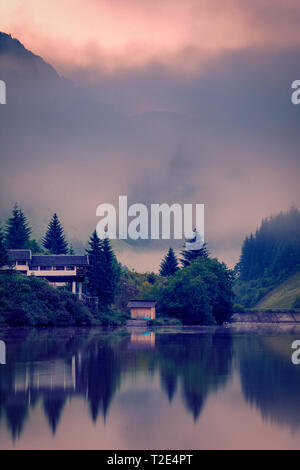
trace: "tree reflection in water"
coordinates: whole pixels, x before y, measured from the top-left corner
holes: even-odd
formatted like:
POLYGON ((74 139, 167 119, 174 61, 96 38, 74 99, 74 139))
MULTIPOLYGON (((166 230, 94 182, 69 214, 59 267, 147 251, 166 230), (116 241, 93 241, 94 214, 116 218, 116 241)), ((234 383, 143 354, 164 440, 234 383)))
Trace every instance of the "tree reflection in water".
POLYGON ((293 431, 300 430, 300 406, 299 401, 300 379, 300 366, 296 366, 292 364, 291 357, 292 352, 291 347, 294 337, 287 335, 276 336, 270 335, 260 336, 244 337, 243 340, 236 343, 236 353, 239 358, 240 368, 240 374, 243 393, 246 399, 251 405, 255 405, 260 411, 264 419, 287 427, 293 431))
POLYGON ((298 370, 289 360, 291 338, 287 336, 275 337, 252 335, 236 335, 234 331, 216 327, 202 330, 170 332, 146 332, 121 330, 106 332, 96 329, 5 330, 0 335, 7 345, 7 365, 0 368, 0 420, 6 423, 14 440, 20 436, 32 409, 40 404, 54 436, 63 417, 64 407, 71 397, 80 397, 87 402, 91 419, 96 422, 99 416, 108 421, 110 407, 117 392, 122 390, 122 379, 129 372, 151 376, 157 375, 161 389, 171 403, 176 394, 180 395, 188 413, 198 420, 209 395, 224 388, 232 374, 234 363, 240 372, 242 388, 246 400, 260 408, 263 418, 277 420, 294 428, 299 427, 300 417, 298 393, 300 378, 298 370))

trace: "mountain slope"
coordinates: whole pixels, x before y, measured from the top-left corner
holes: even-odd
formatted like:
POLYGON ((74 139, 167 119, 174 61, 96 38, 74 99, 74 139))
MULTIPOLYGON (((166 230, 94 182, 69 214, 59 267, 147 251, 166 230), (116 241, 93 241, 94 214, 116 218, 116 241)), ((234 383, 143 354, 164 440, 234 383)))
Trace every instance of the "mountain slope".
MULTIPOLYGON (((7 86, 7 104, 0 107, 1 172, 0 177, 0 218, 6 219, 10 209, 17 200, 22 205, 34 227, 36 238, 41 237, 53 212, 59 212, 69 238, 85 243, 99 219, 94 214, 99 203, 111 203, 117 205, 119 194, 127 194, 130 202, 171 202, 197 199, 193 192, 198 190, 197 172, 192 161, 195 157, 187 144, 183 146, 181 142, 200 140, 201 128, 198 121, 173 113, 147 113, 142 116, 129 117, 101 101, 101 97, 58 74, 53 67, 27 49, 11 35, 0 32, 0 79, 5 81, 7 86), (189 167, 193 168, 193 179, 190 178, 189 167), (181 182, 189 180, 188 188, 181 182)), ((122 243, 122 251, 136 252, 137 246, 146 251, 152 241, 140 240, 138 242, 122 243)), ((169 244, 165 241, 154 241, 155 248, 167 250, 169 244)))
POLYGON ((298 272, 292 275, 286 280, 280 284, 260 300, 255 306, 256 309, 292 309, 297 298, 300 298, 300 270, 298 272))

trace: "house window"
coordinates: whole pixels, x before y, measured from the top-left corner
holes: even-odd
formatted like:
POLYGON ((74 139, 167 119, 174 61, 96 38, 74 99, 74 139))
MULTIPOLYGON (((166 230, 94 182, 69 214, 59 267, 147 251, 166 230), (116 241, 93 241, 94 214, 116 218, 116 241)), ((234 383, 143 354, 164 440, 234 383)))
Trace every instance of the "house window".
POLYGON ((75 266, 67 266, 67 268, 65 268, 69 271, 71 271, 75 270, 75 266))
POLYGON ((56 266, 55 265, 54 270, 59 271, 64 271, 65 270, 65 266, 56 266))
POLYGON ((27 264, 28 263, 24 260, 17 260, 16 264, 19 266, 26 266, 27 264))
POLYGON ((37 271, 39 268, 36 266, 31 266, 30 269, 32 271, 37 271))
POLYGON ((40 266, 40 270, 43 271, 47 271, 52 270, 52 266, 40 266))

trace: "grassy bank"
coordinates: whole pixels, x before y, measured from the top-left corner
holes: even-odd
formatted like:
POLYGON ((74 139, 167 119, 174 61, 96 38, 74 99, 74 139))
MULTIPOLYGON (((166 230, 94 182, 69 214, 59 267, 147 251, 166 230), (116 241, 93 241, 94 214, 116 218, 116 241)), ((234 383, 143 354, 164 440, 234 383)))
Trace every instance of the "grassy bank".
POLYGON ((255 309, 273 309, 285 310, 296 309, 300 308, 300 271, 299 271, 289 277, 288 279, 281 283, 269 292, 255 305, 255 309))

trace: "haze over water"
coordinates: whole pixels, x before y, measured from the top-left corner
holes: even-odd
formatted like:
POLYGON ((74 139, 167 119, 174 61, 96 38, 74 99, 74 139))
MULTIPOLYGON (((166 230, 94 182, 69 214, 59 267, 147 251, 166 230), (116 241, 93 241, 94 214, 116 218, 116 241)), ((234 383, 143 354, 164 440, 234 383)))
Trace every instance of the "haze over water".
POLYGON ((291 326, 278 327, 268 325, 258 334, 255 326, 161 330, 153 332, 121 330, 110 332, 99 330, 63 328, 48 330, 1 330, 0 337, 7 344, 7 364, 0 367, 0 449, 208 449, 270 448, 300 449, 300 400, 299 396, 300 368, 291 363, 291 343, 300 336, 299 328, 291 326))

